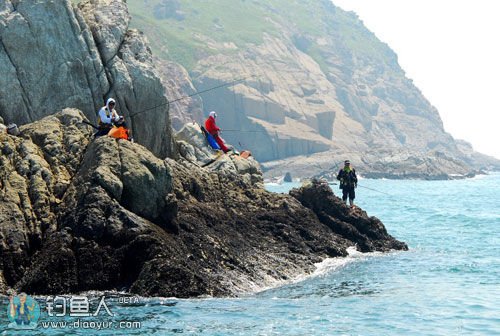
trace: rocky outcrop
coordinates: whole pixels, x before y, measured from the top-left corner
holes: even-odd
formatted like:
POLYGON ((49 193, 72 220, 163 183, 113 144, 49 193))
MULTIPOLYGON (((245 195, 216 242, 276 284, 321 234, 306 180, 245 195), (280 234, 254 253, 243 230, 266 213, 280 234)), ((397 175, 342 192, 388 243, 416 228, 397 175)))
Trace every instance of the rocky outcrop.
POLYGON ((152 56, 144 36, 136 30, 129 29, 130 18, 125 2, 121 0, 82 1, 77 9, 70 1, 49 0, 17 1, 5 0, 0 5, 0 90, 4 93, 0 97, 0 115, 8 122, 23 124, 34 121, 66 107, 79 108, 91 122, 96 120, 96 113, 108 97, 113 96, 117 101, 117 110, 126 116, 137 141, 147 147, 160 157, 171 156, 173 147, 165 90, 153 65, 152 56), (132 114, 152 108, 152 109, 131 118, 132 114))
POLYGON ((439 151, 419 152, 408 150, 392 151, 382 149, 378 152, 362 154, 357 152, 346 153, 336 152, 327 152, 312 156, 299 156, 287 159, 265 163, 262 166, 268 176, 283 176, 289 170, 295 171, 298 176, 312 176, 329 180, 335 180, 338 171, 343 165, 344 159, 349 159, 359 175, 368 178, 411 179, 421 179, 436 180, 465 178, 484 173, 486 171, 500 168, 494 164, 495 159, 491 158, 487 162, 487 157, 483 157, 481 162, 492 164, 477 168, 468 160, 464 162, 454 157, 450 153, 439 151))
MULTIPOLYGON (((91 130, 81 123, 84 117, 80 112, 69 109, 34 123, 22 126, 20 138, 1 134, 2 151, 1 160, 2 165, 0 215, 2 222, 0 241, 0 274, 5 278, 5 286, 35 294, 57 294, 90 290, 124 290, 143 295, 189 297, 201 295, 233 295, 280 283, 315 270, 314 264, 327 257, 345 256, 347 247, 355 245, 362 251, 406 249, 406 245, 389 236, 380 222, 359 209, 352 211, 333 195, 327 185, 315 181, 287 195, 271 193, 263 189, 261 173, 256 162, 252 160, 242 164, 238 156, 212 153, 201 148, 197 151, 181 151, 185 156, 176 161, 170 159, 160 160, 143 146, 126 141, 103 137, 89 141, 91 130), (205 158, 216 159, 204 168, 199 166, 205 158)), ((192 138, 185 137, 184 146, 194 149, 199 141, 200 132, 193 126, 181 134, 195 134, 192 138)))
POLYGON ((57 209, 80 164, 91 134, 88 128, 78 123, 82 121, 81 113, 72 109, 65 111, 32 124, 21 127, 22 137, 15 137, 0 132, 1 155, 0 160, 0 256, 1 268, 7 284, 12 285, 18 282, 31 264, 31 257, 42 245, 45 237, 51 232, 57 231, 57 209))

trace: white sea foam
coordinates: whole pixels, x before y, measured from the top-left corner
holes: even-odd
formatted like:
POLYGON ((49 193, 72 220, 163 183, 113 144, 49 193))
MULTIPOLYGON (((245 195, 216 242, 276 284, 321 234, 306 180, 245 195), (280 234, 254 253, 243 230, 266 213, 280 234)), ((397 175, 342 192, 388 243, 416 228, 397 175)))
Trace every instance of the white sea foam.
POLYGON ((348 256, 344 257, 328 258, 319 263, 315 264, 316 269, 310 277, 323 276, 330 273, 335 271, 350 263, 366 259, 370 257, 379 256, 384 254, 381 252, 375 252, 363 253, 358 251, 355 246, 352 246, 347 249, 348 256))
POLYGON ((324 276, 336 271, 348 264, 369 258, 387 255, 387 253, 377 252, 372 252, 364 253, 357 251, 356 246, 347 247, 348 256, 344 257, 327 258, 320 262, 315 264, 316 269, 311 273, 303 273, 288 280, 281 280, 270 277, 263 282, 258 284, 252 281, 245 282, 244 286, 239 287, 241 293, 255 293, 262 292, 267 290, 301 282, 312 278, 324 276))

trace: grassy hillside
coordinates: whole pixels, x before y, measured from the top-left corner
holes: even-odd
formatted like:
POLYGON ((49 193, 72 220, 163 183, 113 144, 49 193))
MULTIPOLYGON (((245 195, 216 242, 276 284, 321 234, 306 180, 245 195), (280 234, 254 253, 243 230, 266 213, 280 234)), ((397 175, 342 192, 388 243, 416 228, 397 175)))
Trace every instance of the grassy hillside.
MULTIPOLYGON (((324 57, 317 43, 318 38, 327 36, 335 39, 340 48, 386 62, 388 56, 395 57, 390 49, 363 26, 361 21, 352 13, 346 12, 334 6, 327 0, 269 0, 265 1, 249 0, 222 0, 212 1, 190 0, 128 0, 129 10, 133 17, 132 25, 144 31, 148 35, 154 51, 159 57, 176 61, 191 70, 198 60, 214 53, 221 53, 221 45, 229 44, 241 49, 262 43, 264 33, 274 36, 281 36, 286 39, 291 39, 300 44, 300 48, 314 58, 320 65, 324 64, 324 57)), ((225 48, 224 53, 229 53, 236 48, 225 48)))

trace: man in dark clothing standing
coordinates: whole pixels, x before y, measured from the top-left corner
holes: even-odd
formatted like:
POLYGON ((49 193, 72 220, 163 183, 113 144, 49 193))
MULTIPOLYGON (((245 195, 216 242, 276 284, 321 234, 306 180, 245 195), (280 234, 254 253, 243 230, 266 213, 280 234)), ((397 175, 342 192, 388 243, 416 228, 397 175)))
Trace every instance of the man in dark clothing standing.
POLYGON ((357 186, 357 178, 356 174, 355 169, 351 168, 349 159, 344 162, 344 168, 339 170, 337 178, 340 182, 340 188, 343 192, 342 200, 347 203, 347 199, 349 196, 349 203, 352 208, 354 204, 355 194, 355 189, 357 186))

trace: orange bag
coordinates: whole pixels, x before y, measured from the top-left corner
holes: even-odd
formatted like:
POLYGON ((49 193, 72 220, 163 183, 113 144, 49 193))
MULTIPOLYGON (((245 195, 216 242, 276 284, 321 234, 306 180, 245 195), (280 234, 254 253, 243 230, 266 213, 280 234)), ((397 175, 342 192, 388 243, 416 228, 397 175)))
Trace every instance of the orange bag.
POLYGON ((129 138, 127 129, 123 127, 114 127, 109 131, 108 136, 118 139, 123 139, 128 140, 129 138))
POLYGON ((240 153, 240 157, 245 158, 243 159, 248 159, 249 156, 252 156, 251 152, 247 150, 245 150, 240 153))

